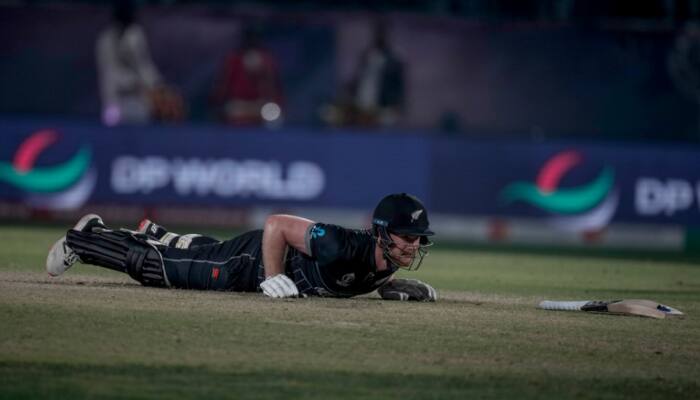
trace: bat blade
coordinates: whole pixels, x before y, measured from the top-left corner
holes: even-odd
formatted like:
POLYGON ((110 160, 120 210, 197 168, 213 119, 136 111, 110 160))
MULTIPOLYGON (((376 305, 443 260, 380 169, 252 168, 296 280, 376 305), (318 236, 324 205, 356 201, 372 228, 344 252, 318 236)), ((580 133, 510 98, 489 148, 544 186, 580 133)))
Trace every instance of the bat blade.
POLYGON ((647 317, 659 319, 663 319, 667 316, 664 312, 659 310, 654 307, 650 307, 646 305, 631 303, 623 300, 623 301, 614 302, 607 305, 607 311, 611 313, 647 317))
POLYGON ((641 299, 627 299, 623 301, 629 304, 635 304, 656 309, 663 312, 668 316, 680 316, 684 315, 684 313, 674 308, 654 301, 641 299))

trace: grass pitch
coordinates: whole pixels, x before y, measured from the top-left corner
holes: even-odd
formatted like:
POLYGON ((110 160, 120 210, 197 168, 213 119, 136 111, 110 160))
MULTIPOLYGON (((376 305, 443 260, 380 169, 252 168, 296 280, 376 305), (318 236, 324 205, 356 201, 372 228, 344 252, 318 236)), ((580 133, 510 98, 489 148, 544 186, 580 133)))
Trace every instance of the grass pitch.
POLYGON ((122 274, 79 264, 59 278, 48 278, 44 270, 45 252, 62 231, 55 228, 0 227, 0 399, 152 398, 319 399, 463 399, 468 398, 575 399, 688 399, 700 397, 700 266, 688 261, 572 255, 552 255, 484 250, 452 250, 435 248, 419 272, 402 274, 431 282, 443 297, 436 303, 383 302, 375 294, 349 300, 325 299, 270 300, 259 295, 143 288, 122 274), (686 318, 661 320, 580 313, 541 311, 534 307, 541 299, 568 300, 648 297, 687 312, 686 318))

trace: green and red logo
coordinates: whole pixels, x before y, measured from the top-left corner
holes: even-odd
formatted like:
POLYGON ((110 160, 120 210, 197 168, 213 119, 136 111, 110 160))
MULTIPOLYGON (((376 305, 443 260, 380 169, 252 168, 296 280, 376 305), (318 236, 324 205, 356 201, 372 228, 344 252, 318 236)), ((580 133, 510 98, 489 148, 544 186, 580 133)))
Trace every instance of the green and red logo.
POLYGON ((51 209, 71 209, 80 207, 90 196, 96 184, 97 178, 97 172, 91 165, 92 154, 91 149, 87 146, 80 147, 71 158, 61 163, 49 166, 35 166, 36 162, 42 153, 60 138, 56 131, 47 129, 35 132, 22 142, 15 153, 12 162, 0 162, 0 182, 4 182, 21 189, 26 193, 25 198, 26 203, 35 207, 51 209))
POLYGON ((595 179, 586 184, 577 187, 565 188, 560 187, 560 182, 566 173, 582 162, 582 156, 577 151, 564 151, 555 155, 546 162, 540 170, 535 183, 527 182, 513 182, 504 188, 501 195, 506 204, 522 201, 551 214, 550 222, 560 229, 572 231, 587 231, 600 229, 607 225, 612 218, 617 208, 618 202, 618 192, 615 187, 614 170, 609 167, 604 167, 595 179))

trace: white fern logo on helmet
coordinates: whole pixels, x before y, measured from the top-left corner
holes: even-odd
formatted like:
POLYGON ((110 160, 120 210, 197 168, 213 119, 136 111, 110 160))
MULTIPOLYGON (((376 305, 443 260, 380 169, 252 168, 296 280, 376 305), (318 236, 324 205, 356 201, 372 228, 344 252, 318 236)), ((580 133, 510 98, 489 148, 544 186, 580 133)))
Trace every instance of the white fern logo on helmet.
POLYGON ((412 213, 411 214, 411 222, 413 222, 417 221, 420 216, 423 212, 425 210, 420 209, 412 213))

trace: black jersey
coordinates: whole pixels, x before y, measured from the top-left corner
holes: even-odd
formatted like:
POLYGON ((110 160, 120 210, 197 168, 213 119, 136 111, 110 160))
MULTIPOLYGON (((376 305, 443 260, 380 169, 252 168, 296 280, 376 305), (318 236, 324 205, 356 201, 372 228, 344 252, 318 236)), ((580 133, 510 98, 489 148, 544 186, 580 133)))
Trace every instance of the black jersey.
MULTIPOLYGON (((398 268, 390 265, 386 270, 377 271, 375 259, 376 240, 369 231, 348 229, 335 225, 317 223, 311 225, 306 233, 306 254, 290 247, 285 258, 285 272, 295 283, 301 293, 314 296, 349 297, 372 292, 384 284, 398 268)), ((168 279, 173 287, 206 290, 259 291, 260 284, 265 278, 262 254, 262 230, 254 230, 226 241, 182 249, 169 247, 161 251, 168 279)))
POLYGON ((306 255, 294 249, 289 249, 286 261, 286 274, 291 277, 297 285, 300 292, 304 294, 335 297, 349 297, 372 292, 385 283, 398 268, 391 265, 385 270, 377 271, 375 256, 376 239, 372 235, 370 231, 364 230, 347 229, 340 226, 320 223, 315 223, 309 227, 306 233, 306 255))

